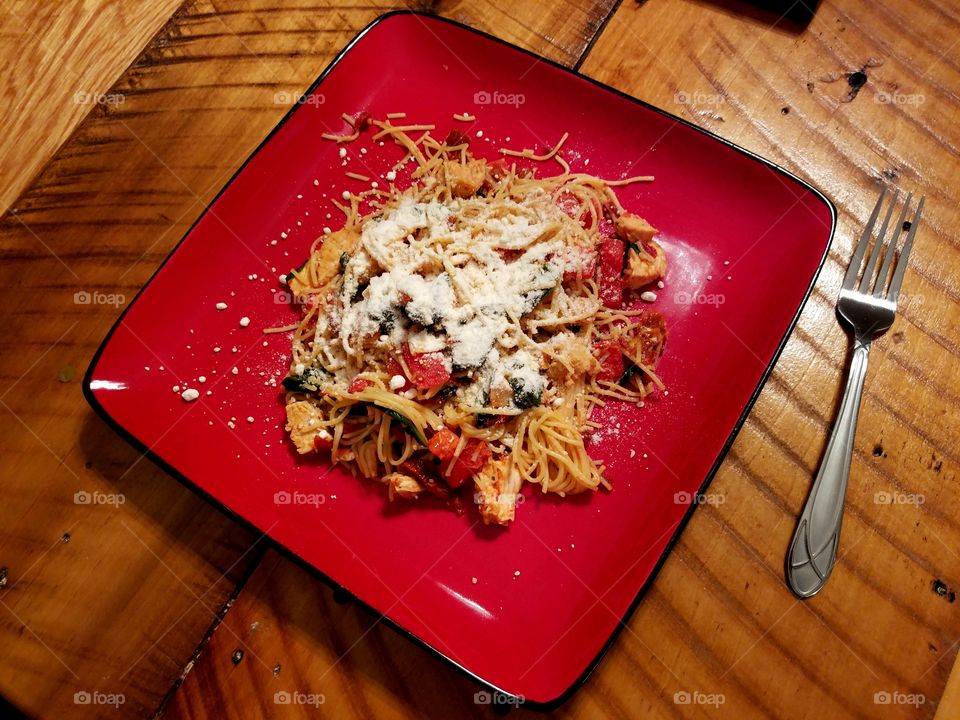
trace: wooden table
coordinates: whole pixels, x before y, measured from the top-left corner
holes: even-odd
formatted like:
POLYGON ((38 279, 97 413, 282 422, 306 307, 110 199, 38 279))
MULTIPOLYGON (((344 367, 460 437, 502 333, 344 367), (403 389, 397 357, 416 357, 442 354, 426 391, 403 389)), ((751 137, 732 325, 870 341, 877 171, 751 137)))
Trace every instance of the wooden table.
MULTIPOLYGON (((959 184, 960 7, 948 1, 825 0, 806 29, 732 0, 460 2, 441 0, 410 4, 484 29, 695 122, 786 167, 831 195, 840 213, 836 242, 797 329, 712 487, 727 500, 698 510, 655 584, 599 669, 557 716, 791 718, 960 716, 960 672, 948 684, 960 637, 960 542, 957 431, 960 245, 950 228, 960 226, 954 191, 959 184), (823 594, 798 603, 782 582, 783 556, 835 413, 848 340, 834 319, 833 304, 853 240, 885 181, 926 194, 926 214, 904 286, 907 301, 891 333, 875 345, 853 462, 839 566, 823 594), (677 692, 720 694, 721 706, 675 703, 677 692), (877 503, 878 491, 901 500, 918 502, 877 503)), ((229 717, 481 717, 490 711, 472 702, 476 686, 350 604, 338 604, 321 582, 152 465, 107 428, 82 400, 79 379, 122 306, 74 304, 77 290, 133 296, 221 186, 286 110, 272 101, 275 92, 301 92, 360 28, 393 5, 356 0, 222 0, 29 3, 5 0, 0 9, 0 52, 4 60, 0 315, 0 454, 3 500, 0 510, 0 695, 30 717, 229 717), (278 690, 324 695, 320 707, 274 704, 278 690), (123 504, 93 506, 75 502, 80 491, 122 495, 123 504), (76 704, 95 691, 118 705, 76 704)))

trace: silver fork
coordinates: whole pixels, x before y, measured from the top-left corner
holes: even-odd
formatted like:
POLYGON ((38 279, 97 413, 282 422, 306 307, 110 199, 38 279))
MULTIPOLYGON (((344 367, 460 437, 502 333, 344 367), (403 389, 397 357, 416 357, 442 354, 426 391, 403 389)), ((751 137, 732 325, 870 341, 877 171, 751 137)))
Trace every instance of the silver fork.
POLYGON ((878 236, 864 266, 864 258, 886 195, 883 189, 855 250, 843 282, 837 305, 838 316, 853 329, 854 349, 840 410, 820 467, 798 523, 787 558, 787 578, 792 591, 801 598, 809 598, 818 592, 826 582, 835 563, 842 521, 844 499, 850 468, 857 419, 872 340, 887 331, 894 321, 900 289, 922 213, 924 198, 919 200, 902 249, 896 253, 896 248, 912 198, 912 192, 907 196, 888 240, 886 234, 901 192, 896 190, 885 214, 878 236), (889 271, 897 258, 892 278, 889 271), (883 255, 879 271, 874 271, 883 255))

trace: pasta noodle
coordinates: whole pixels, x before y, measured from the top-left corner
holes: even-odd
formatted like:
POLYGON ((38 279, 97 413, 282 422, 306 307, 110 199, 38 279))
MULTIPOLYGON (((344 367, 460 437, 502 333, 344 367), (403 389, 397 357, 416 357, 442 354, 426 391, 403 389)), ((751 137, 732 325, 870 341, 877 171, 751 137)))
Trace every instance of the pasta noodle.
POLYGON ((588 437, 600 427, 589 418, 594 409, 614 400, 639 404, 663 384, 654 371, 667 335, 662 315, 652 310, 624 308, 624 288, 639 289, 660 279, 667 262, 651 225, 624 210, 611 187, 653 180, 648 175, 610 181, 573 171, 561 153, 567 133, 545 153, 500 149, 505 158, 491 162, 471 156, 469 136, 453 129, 442 142, 433 136, 434 124, 392 125, 403 113, 390 113, 383 122, 364 115, 343 117, 355 133, 323 136, 337 143, 352 142, 370 128, 373 140, 390 138, 405 154, 389 174, 390 193, 371 189, 335 205, 345 214, 344 228, 317 238, 306 261, 285 279, 303 314, 293 333, 291 371, 283 383, 287 391, 287 429, 299 453, 323 452, 365 477, 384 481, 392 500, 434 494, 460 510, 469 488, 485 522, 506 524, 514 519, 518 494, 525 482, 562 496, 610 486, 588 451, 588 437), (524 163, 558 162, 560 175, 541 177, 524 163), (409 184, 394 182, 394 173, 412 163, 409 184))

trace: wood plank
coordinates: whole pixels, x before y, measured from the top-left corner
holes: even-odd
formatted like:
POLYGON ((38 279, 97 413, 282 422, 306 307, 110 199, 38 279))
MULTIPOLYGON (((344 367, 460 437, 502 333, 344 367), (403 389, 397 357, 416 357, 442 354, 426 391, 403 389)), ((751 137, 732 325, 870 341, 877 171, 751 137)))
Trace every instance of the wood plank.
POLYGON ((897 7, 845 0, 824 3, 806 33, 766 27, 693 3, 622 5, 582 67, 585 73, 675 113, 771 159, 827 191, 841 213, 837 240, 821 279, 776 370, 711 491, 724 495, 726 503, 697 513, 657 586, 658 609, 644 604, 631 625, 646 647, 618 645, 612 656, 648 665, 647 652, 666 658, 680 646, 698 649, 686 660, 672 661, 649 717, 673 716, 672 693, 681 690, 723 693, 727 708, 743 702, 748 716, 807 717, 933 716, 954 656, 959 627, 951 602, 932 591, 937 578, 953 588, 960 566, 955 508, 959 499, 950 481, 957 476, 956 427, 943 421, 954 414, 957 382, 957 284, 949 269, 957 262, 955 241, 944 230, 959 219, 942 190, 958 180, 960 163, 946 152, 960 137, 936 108, 951 101, 958 86, 957 70, 941 53, 957 24, 931 4, 918 4, 909 20, 922 33, 899 38, 895 54, 888 41, 897 26, 906 22, 897 7), (832 419, 849 343, 831 311, 853 242, 872 204, 882 178, 928 196, 927 213, 904 286, 907 302, 892 334, 875 345, 858 432, 839 567, 821 596, 798 605, 783 584, 783 558, 832 419), (877 709, 876 692, 924 696, 919 708, 903 705, 877 709), (686 580, 702 589, 694 603, 676 578, 681 564, 693 570, 686 580), (925 505, 884 504, 892 494, 924 496, 925 505), (855 95, 846 75, 863 69, 869 80, 855 95), (676 618, 670 633, 659 629, 663 612, 676 618))
MULTIPOLYGON (((0 695, 31 716, 117 715, 112 706, 77 707, 75 692, 123 694, 119 714, 140 717, 152 712, 183 671, 201 638, 260 556, 262 542, 145 460, 92 414, 80 395, 79 379, 112 322, 222 185, 288 109, 274 100, 278 92, 301 92, 359 29, 392 6, 359 2, 198 2, 183 7, 107 93, 123 97, 122 103, 96 105, 0 221, 0 348, 0 459, 6 499, 0 511, 0 564, 6 575, 0 594, 0 695), (76 304, 74 297, 80 290, 112 298, 109 303, 76 304), (124 497, 121 505, 83 503, 97 493, 96 500, 124 497)), ((530 3, 513 6, 501 0, 476 7, 439 1, 429 7, 509 38, 561 62, 575 63, 613 4, 611 0, 583 6, 530 3)), ((132 19, 140 2, 115 9, 132 19)))
MULTIPOLYGON (((700 508, 640 609, 593 677, 556 717, 931 717, 936 711, 960 634, 951 592, 958 584, 957 468, 955 412, 958 385, 956 243, 947 231, 959 218, 944 189, 956 185, 960 163, 944 149, 957 146, 960 133, 941 110, 955 100, 959 80, 952 56, 937 57, 956 34, 957 17, 932 3, 916 4, 909 19, 916 32, 907 37, 893 33, 907 22, 898 7, 855 0, 824 1, 808 31, 769 26, 773 18, 697 2, 622 3, 581 67, 584 72, 762 153, 826 190, 839 206, 840 222, 835 249, 781 361, 710 491, 725 502, 700 508), (894 179, 928 197, 928 211, 904 288, 907 302, 893 332, 875 346, 858 436, 839 566, 823 594, 803 604, 783 584, 783 558, 835 412, 849 342, 834 318, 833 305, 853 239, 870 210, 881 178, 894 179), (723 706, 677 704, 675 693, 721 694, 723 706), (855 97, 845 75, 866 66, 868 81, 855 97), (877 705, 875 698, 911 696, 918 704, 877 705), (924 496, 922 505, 884 502, 894 496, 924 496), (935 593, 934 580, 943 581, 946 595, 935 593)), ((282 717, 307 717, 314 707, 273 704, 276 692, 323 696, 322 713, 338 717, 487 716, 471 699, 476 687, 349 606, 339 606, 305 571, 279 556, 259 566, 228 617, 231 633, 216 632, 164 716, 187 719, 253 713, 282 717), (237 635, 263 660, 232 666, 237 635)), ((756 361, 733 337, 729 349, 756 361)))
POLYGON ((0 123, 5 131, 0 138, 0 212, 6 211, 97 102, 121 102, 120 98, 107 98, 106 92, 183 0, 165 0, 149 3, 69 0, 55 3, 41 3, 13 0, 0 6, 0 64, 5 70, 0 81, 0 95, 4 100, 0 113, 0 123))

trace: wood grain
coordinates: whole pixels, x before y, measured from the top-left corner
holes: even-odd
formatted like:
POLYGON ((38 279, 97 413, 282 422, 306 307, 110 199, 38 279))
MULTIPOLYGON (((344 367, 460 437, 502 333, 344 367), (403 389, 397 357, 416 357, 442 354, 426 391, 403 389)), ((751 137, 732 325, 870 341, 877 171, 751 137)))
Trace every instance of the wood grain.
MULTIPOLYGON (((5 501, 0 513, 0 694, 28 716, 149 716, 188 667, 198 644, 260 558, 264 543, 145 460, 92 414, 80 394, 79 379, 113 321, 222 185, 289 108, 275 97, 302 92, 357 31, 391 6, 359 2, 193 2, 177 12, 116 83, 101 90, 124 101, 97 104, 0 221, 0 324, 2 328, 0 453, 5 501), (76 704, 77 692, 123 695, 120 706, 76 704), (98 293, 105 303, 76 304, 77 292, 98 293)), ((452 2, 429 7, 509 38, 561 62, 574 63, 599 27, 612 1, 583 7, 495 2, 478 7, 452 2)), ((140 2, 113 8, 133 19, 140 2)), ((75 92, 74 78, 57 85, 57 92, 75 92)), ((40 129, 26 139, 35 144, 46 130, 40 129)), ((42 25, 42 12, 25 21, 42 25)), ((49 77, 50 67, 42 67, 36 77, 49 77)))
MULTIPOLYGON (((960 91, 960 67, 952 50, 960 14, 941 3, 877 4, 861 0, 825 0, 805 31, 727 0, 622 2, 604 27, 612 3, 497 2, 418 4, 523 45, 677 114, 773 159, 828 192, 841 213, 837 241, 809 304, 760 400, 711 488, 725 502, 701 507, 641 607, 595 675, 556 715, 575 717, 931 717, 936 714, 960 635, 953 593, 960 581, 960 533, 956 518, 958 345, 956 207, 948 189, 957 185, 959 132, 950 115, 960 91), (927 194, 927 212, 904 288, 908 300, 892 333, 874 347, 848 497, 840 564, 824 593, 808 603, 798 603, 783 586, 782 560, 834 413, 848 343, 831 310, 851 246, 883 180, 927 194), (675 703, 677 693, 722 694, 720 707, 675 703), (876 692, 923 695, 918 705, 875 705, 876 692), (877 492, 921 495, 924 504, 878 503, 877 492), (847 76, 862 69, 868 80, 856 93, 847 76)), ((142 459, 89 412, 79 395, 76 379, 120 308, 71 302, 78 289, 132 296, 230 174, 286 110, 273 102, 277 92, 301 92, 358 29, 389 7, 345 3, 274 2, 195 2, 180 10, 112 88, 125 102, 97 106, 0 222, 3 338, 0 453, 6 502, 0 512, 0 565, 8 569, 0 595, 0 693, 32 716, 117 716, 113 708, 73 705, 76 691, 124 692, 126 716, 151 714, 187 668, 183 685, 163 701, 164 717, 481 717, 490 711, 472 702, 476 686, 350 604, 341 606, 310 572, 271 550, 260 560, 263 545, 142 459), (74 492, 123 493, 124 505, 77 505, 74 492), (277 691, 324 698, 321 706, 276 704, 277 691), (191 656, 211 622, 238 595, 196 659, 191 656)), ((960 715, 954 682, 939 716, 960 715)), ((731 336, 729 351, 752 355, 731 336)))
POLYGON ((0 113, 0 124, 4 129, 0 142, 0 212, 5 211, 30 182, 97 102, 123 102, 121 97, 108 97, 106 92, 183 0, 166 0, 142 3, 113 0, 68 0, 55 3, 39 3, 13 0, 0 5, 0 56, 3 60, 4 73, 0 73, 0 94, 4 101, 0 113))
MULTIPOLYGON (((955 242, 945 230, 958 218, 945 190, 957 181, 958 162, 945 151, 960 139, 943 111, 957 90, 956 70, 916 38, 908 52, 893 53, 889 38, 898 21, 869 2, 825 2, 809 29, 769 27, 777 18, 739 14, 739 5, 690 2, 622 4, 583 63, 582 71, 770 157, 829 192, 841 213, 836 246, 791 341, 711 491, 726 501, 700 508, 647 598, 593 678, 556 715, 626 717, 932 717, 955 655, 960 626, 949 593, 960 571, 956 509, 956 429, 949 421, 957 400, 955 242), (783 585, 783 558, 835 410, 849 342, 834 318, 833 305, 854 237, 869 212, 881 181, 893 180, 928 197, 928 212, 905 286, 906 301, 894 332, 875 346, 858 438, 839 568, 820 598, 799 603, 783 585), (679 704, 677 692, 723 696, 721 707, 679 704), (854 98, 846 75, 867 66, 867 83, 854 98), (924 496, 924 505, 882 503, 892 494, 924 496), (874 701, 909 699, 918 703, 879 705, 874 701), (945 598, 933 591, 936 579, 948 588, 945 598)), ((200 718, 251 711, 272 717, 306 717, 316 709, 273 704, 276 691, 324 697, 320 712, 329 717, 484 716, 488 710, 471 703, 475 687, 424 654, 419 656, 360 611, 331 604, 329 591, 309 584, 305 571, 278 557, 258 568, 233 610, 233 633, 248 639, 264 662, 231 666, 235 638, 217 632, 167 709, 165 717, 200 718)), ((953 19, 928 6, 910 22, 934 32, 930 45, 947 48, 953 19)), ((750 351, 731 336, 729 350, 754 363, 750 351)))

